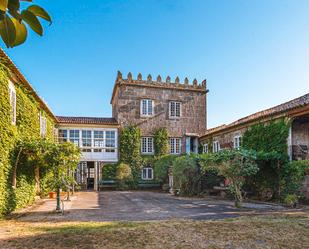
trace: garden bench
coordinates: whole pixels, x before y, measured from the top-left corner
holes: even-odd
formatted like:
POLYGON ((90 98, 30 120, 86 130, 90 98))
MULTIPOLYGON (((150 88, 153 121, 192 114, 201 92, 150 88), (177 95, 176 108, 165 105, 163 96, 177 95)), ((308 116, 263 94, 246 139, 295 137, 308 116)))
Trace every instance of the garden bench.
POLYGON ((158 183, 153 181, 139 181, 138 183, 138 187, 141 188, 159 188, 162 186, 158 183))
POLYGON ((225 197, 226 195, 226 193, 228 189, 228 187, 222 186, 215 186, 214 185, 213 190, 218 193, 219 191, 219 195, 222 197, 225 197))
POLYGON ((115 180, 101 180, 99 183, 99 188, 100 190, 104 188, 115 188, 117 183, 117 181, 115 180))

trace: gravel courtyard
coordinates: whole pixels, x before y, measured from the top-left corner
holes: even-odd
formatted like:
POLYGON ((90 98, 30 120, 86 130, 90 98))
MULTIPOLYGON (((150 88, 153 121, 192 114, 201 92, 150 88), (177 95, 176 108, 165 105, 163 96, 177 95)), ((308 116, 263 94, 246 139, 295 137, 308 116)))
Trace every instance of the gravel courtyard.
POLYGON ((234 208, 232 201, 227 201, 210 199, 188 198, 177 197, 164 193, 144 191, 104 191, 100 192, 78 192, 73 196, 71 201, 64 201, 65 209, 64 215, 54 214, 55 204, 55 200, 47 200, 42 204, 34 207, 18 220, 27 221, 57 220, 80 221, 138 221, 175 219, 180 218, 200 220, 218 219, 231 218, 245 215, 264 214, 272 213, 278 211, 283 212, 286 210, 280 206, 267 204, 244 203, 243 208, 239 209, 234 208))

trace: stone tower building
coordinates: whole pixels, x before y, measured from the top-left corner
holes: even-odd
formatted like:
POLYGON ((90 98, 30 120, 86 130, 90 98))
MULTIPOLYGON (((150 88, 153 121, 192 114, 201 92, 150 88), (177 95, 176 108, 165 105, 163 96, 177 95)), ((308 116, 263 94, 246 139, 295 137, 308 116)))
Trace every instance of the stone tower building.
POLYGON ((167 128, 169 134, 171 151, 172 154, 179 154, 189 152, 197 152, 198 148, 198 136, 204 134, 206 130, 207 117, 206 112, 206 95, 208 91, 206 85, 206 79, 199 85, 196 79, 190 85, 187 77, 182 84, 177 76, 173 83, 168 75, 164 83, 159 75, 154 81, 150 74, 143 81, 141 73, 137 77, 137 79, 133 79, 130 72, 125 80, 119 71, 118 73, 113 91, 111 101, 113 112, 113 116, 121 127, 131 124, 139 126, 142 132, 142 154, 153 154, 153 141, 152 137, 155 130, 162 127, 167 128))

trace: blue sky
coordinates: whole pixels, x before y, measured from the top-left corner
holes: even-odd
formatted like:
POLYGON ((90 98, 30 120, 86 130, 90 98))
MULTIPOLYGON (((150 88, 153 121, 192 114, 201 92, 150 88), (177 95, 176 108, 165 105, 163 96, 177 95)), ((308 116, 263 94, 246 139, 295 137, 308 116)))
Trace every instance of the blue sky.
POLYGON ((208 84, 208 127, 228 123, 244 116, 305 94, 309 92, 309 1, 303 0, 258 0, 227 1, 207 0, 142 0, 138 1, 102 0, 56 0, 50 1, 33 1, 46 8, 54 20, 51 26, 45 25, 45 33, 42 38, 31 32, 27 41, 24 45, 6 51, 56 115, 87 116, 111 116, 110 100, 117 70, 121 70, 125 76, 130 70, 135 78, 140 71, 145 78, 149 72, 155 77, 158 73, 164 78, 169 74, 173 79, 178 75, 182 81, 187 76, 191 81, 196 77, 200 82, 206 77, 208 84))

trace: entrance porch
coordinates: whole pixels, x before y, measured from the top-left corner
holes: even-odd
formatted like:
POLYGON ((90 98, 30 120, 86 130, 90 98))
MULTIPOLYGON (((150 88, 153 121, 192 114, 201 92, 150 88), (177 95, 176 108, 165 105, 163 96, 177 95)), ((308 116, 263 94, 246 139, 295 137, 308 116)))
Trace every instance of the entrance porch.
POLYGON ((101 161, 83 161, 78 164, 78 165, 77 169, 75 173, 75 178, 76 182, 80 185, 82 190, 93 190, 98 191, 99 189, 99 182, 102 178, 102 170, 104 163, 101 161))

